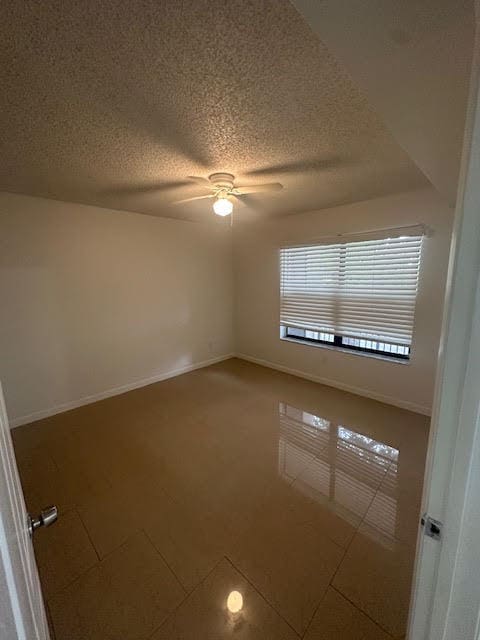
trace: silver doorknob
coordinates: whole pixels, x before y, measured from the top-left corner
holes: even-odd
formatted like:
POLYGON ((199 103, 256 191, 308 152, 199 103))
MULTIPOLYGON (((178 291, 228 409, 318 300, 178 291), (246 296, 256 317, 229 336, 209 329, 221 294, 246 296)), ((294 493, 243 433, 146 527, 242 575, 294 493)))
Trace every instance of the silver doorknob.
POLYGON ((57 507, 52 505, 42 510, 38 516, 32 517, 29 513, 27 518, 28 526, 28 530, 31 537, 33 536, 33 532, 37 529, 42 526, 48 527, 56 521, 58 517, 58 512, 57 507))

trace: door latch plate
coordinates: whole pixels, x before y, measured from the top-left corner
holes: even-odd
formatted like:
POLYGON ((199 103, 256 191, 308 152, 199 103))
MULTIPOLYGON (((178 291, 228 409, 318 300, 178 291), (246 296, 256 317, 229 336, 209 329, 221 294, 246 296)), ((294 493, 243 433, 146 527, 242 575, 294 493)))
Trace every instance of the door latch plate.
POLYGON ((421 523, 424 528, 424 535, 432 538, 436 540, 440 540, 442 535, 443 523, 431 517, 427 514, 424 514, 421 519, 421 523))

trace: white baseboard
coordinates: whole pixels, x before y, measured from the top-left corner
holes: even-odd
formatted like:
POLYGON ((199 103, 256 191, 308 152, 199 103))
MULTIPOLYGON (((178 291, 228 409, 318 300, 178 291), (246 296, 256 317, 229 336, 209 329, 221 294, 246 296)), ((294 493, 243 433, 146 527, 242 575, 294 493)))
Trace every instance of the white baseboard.
POLYGON ((309 374, 275 363, 236 352, 235 357, 263 366, 315 382, 322 384, 391 405, 414 412, 429 416, 431 415, 431 408, 411 402, 378 393, 365 389, 346 384, 339 381, 309 374))
POLYGON ((232 358, 236 354, 230 353, 224 355, 206 360, 173 370, 156 374, 147 378, 142 379, 92 395, 82 397, 80 399, 54 406, 47 409, 40 410, 27 415, 21 416, 10 421, 10 428, 14 428, 32 422, 60 413, 67 411, 117 395, 180 375, 201 368, 232 358))
POLYGON ((206 360, 177 369, 161 373, 95 394, 83 397, 77 400, 61 404, 10 420, 10 427, 13 428, 92 403, 164 380, 235 357, 263 366, 345 391, 425 415, 431 415, 431 408, 427 407, 353 386, 334 380, 309 374, 275 363, 240 353, 230 353, 222 356, 206 360))

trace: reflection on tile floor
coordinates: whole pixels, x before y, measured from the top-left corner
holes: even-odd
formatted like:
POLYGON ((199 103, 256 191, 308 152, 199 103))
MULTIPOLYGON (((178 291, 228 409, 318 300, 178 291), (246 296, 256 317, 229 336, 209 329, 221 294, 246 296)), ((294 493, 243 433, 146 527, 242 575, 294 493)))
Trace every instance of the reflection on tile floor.
POLYGON ((13 430, 13 437, 28 507, 36 511, 45 503, 58 502, 61 517, 54 528, 37 532, 35 542, 39 569, 56 640, 116 638, 148 639, 173 638, 245 638, 351 640, 401 638, 405 633, 429 422, 422 416, 234 359, 13 430), (244 596, 241 611, 229 612, 226 598, 235 589, 244 596))
POLYGON ((390 470, 390 482, 395 485, 399 450, 393 447, 348 428, 281 402, 279 406, 280 426, 279 455, 279 475, 288 481, 294 481, 293 486, 310 497, 338 513, 347 521, 358 525, 368 512, 368 521, 376 522, 385 534, 395 537, 397 511, 395 498, 381 494, 382 499, 372 503, 386 472, 390 470))

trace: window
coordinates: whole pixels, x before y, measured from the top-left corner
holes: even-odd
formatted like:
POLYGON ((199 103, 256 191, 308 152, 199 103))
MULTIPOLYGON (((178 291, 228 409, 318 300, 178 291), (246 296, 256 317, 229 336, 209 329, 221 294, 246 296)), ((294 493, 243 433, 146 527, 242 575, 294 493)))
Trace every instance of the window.
POLYGON ((280 249, 281 299, 280 320, 282 337, 310 344, 315 343, 366 353, 373 353, 404 360, 410 357, 423 235, 417 226, 410 235, 385 238, 373 238, 286 248, 280 249))

